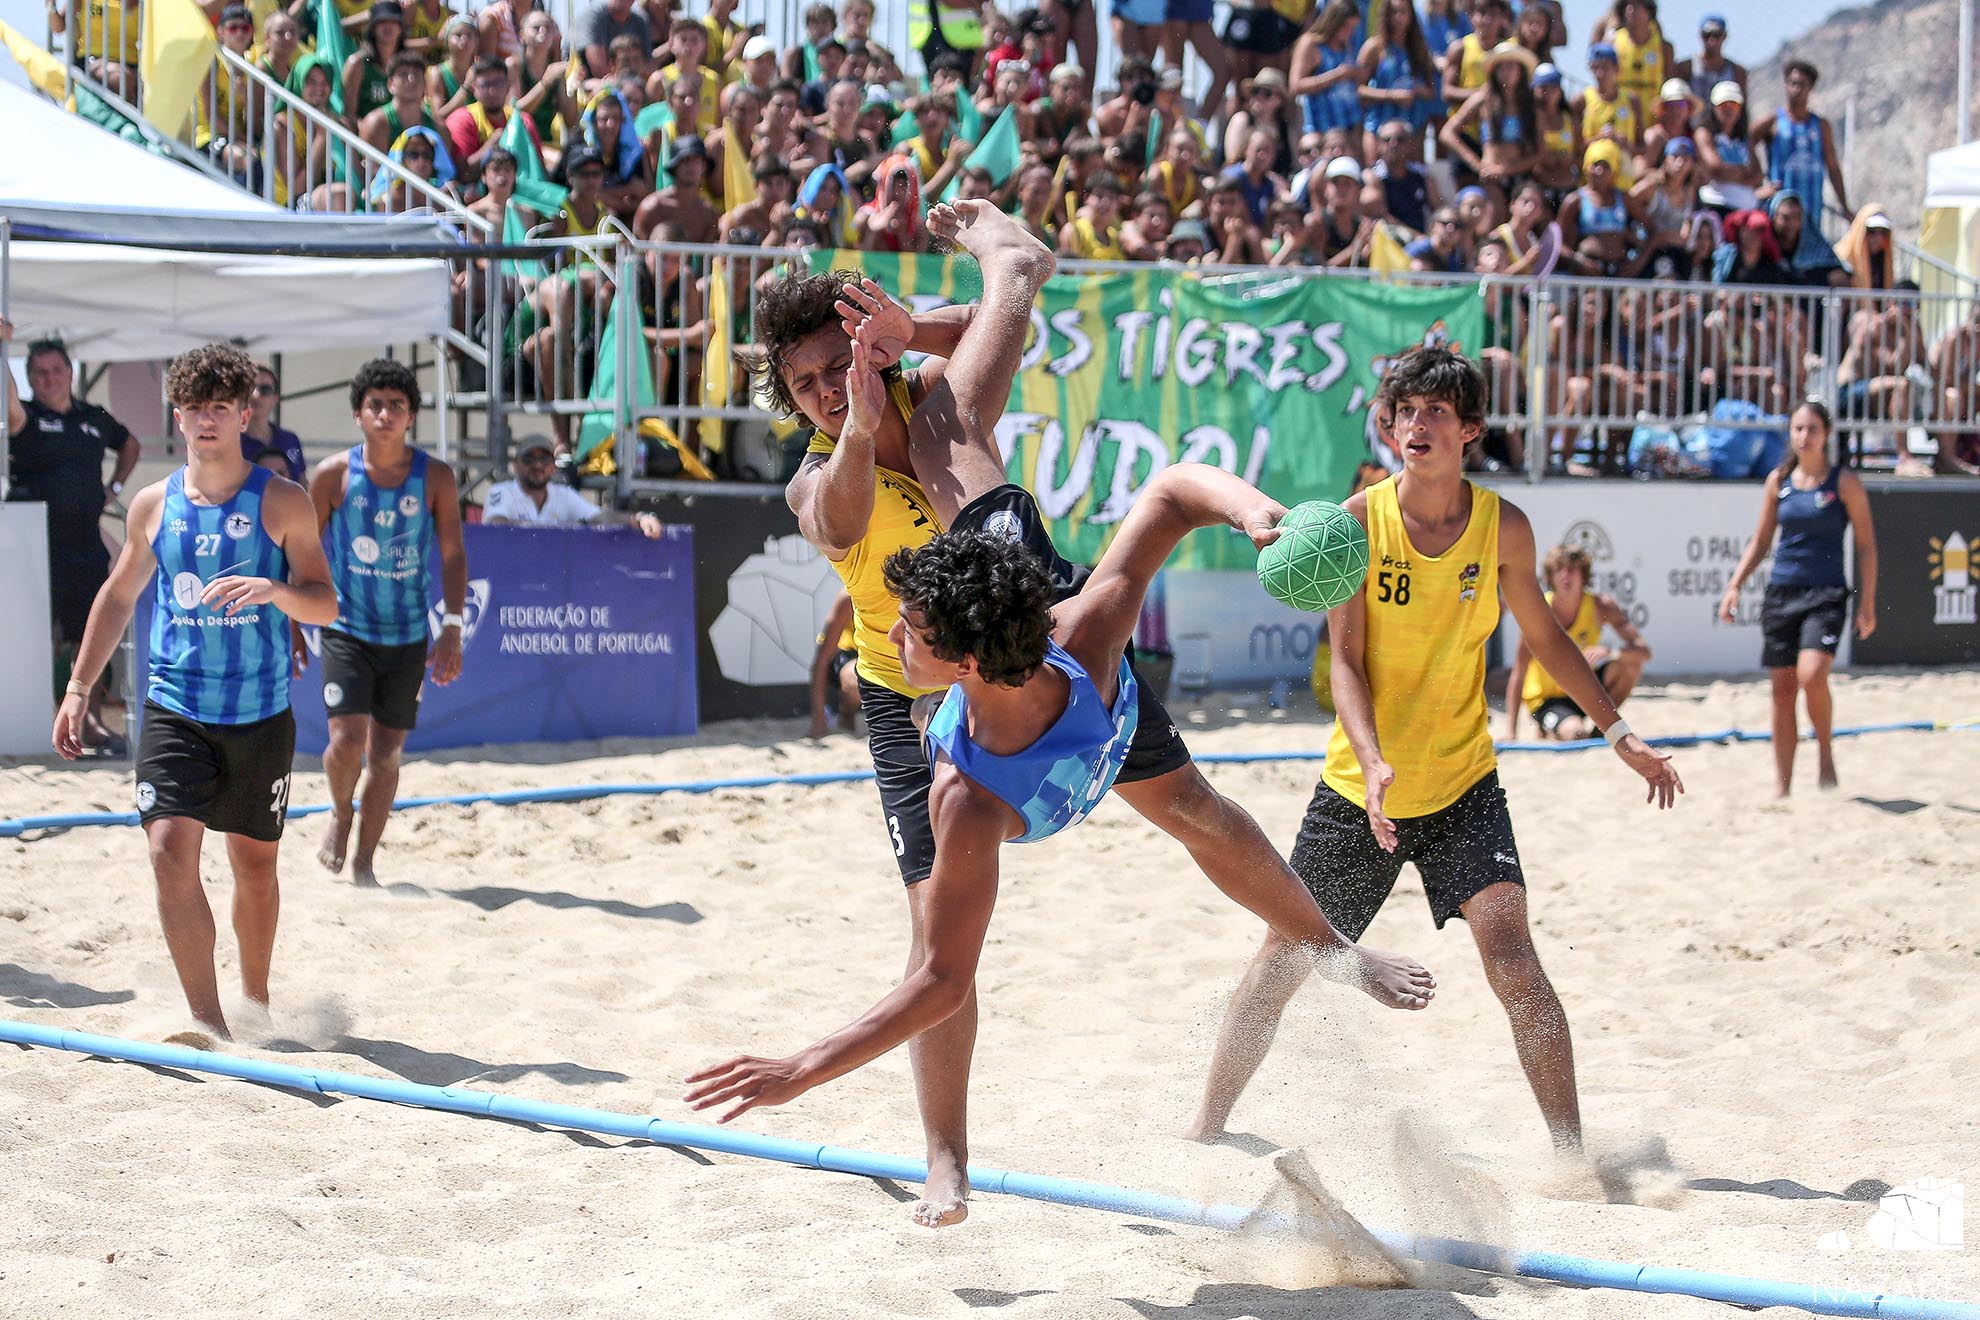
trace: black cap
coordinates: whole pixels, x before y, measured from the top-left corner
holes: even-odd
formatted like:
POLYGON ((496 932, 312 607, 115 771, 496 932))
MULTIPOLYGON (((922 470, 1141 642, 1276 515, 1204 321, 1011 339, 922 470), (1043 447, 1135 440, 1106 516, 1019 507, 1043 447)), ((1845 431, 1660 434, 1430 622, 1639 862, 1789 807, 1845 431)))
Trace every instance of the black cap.
POLYGON ((588 144, 582 144, 574 147, 567 153, 563 161, 563 166, 566 177, 574 177, 578 171, 588 166, 603 167, 602 155, 596 148, 588 144))
POLYGON ((705 161, 710 157, 701 135, 689 134, 677 139, 668 157, 668 168, 671 170, 687 159, 697 157, 705 161))
POLYGON ((228 23, 240 22, 253 23, 253 15, 251 10, 246 4, 232 3, 225 6, 220 15, 220 26, 225 27, 228 23))
POLYGON ((404 9, 399 0, 374 0, 369 13, 369 22, 374 23, 382 20, 393 21, 404 25, 404 9))

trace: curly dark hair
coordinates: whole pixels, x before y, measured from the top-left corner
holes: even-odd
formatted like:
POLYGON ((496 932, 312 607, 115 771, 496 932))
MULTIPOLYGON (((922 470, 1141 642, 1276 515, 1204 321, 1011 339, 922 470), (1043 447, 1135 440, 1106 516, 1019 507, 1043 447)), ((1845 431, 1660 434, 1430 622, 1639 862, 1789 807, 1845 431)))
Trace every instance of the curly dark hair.
MULTIPOLYGON (((759 293, 753 320, 754 339, 761 352, 755 367, 755 389, 764 404, 781 416, 798 416, 802 412, 784 380, 788 355, 807 337, 828 326, 838 326, 840 318, 835 306, 845 287, 857 281, 862 273, 852 270, 835 270, 814 274, 794 274, 777 281, 759 293)), ((898 362, 880 370, 882 379, 890 384, 899 377, 901 370, 898 362)))
POLYGON ((1382 377, 1377 399, 1392 409, 1404 398, 1418 396, 1450 403, 1462 423, 1483 424, 1486 411, 1486 389, 1483 375, 1478 366, 1462 355, 1442 346, 1417 348, 1394 360, 1382 377))
POLYGON ((1041 561, 1024 545, 1003 536, 970 531, 955 531, 938 535, 919 548, 902 548, 884 562, 885 583, 907 608, 922 616, 936 656, 950 663, 972 658, 981 678, 990 683, 1017 688, 1033 676, 1043 662, 1052 628, 1053 586, 1041 561))
POLYGON ((360 410, 366 394, 374 391, 399 393, 405 397, 410 410, 417 412, 421 405, 422 393, 415 374, 406 364, 390 359, 379 358, 365 362, 352 377, 350 388, 350 401, 353 414, 360 410))
POLYGON ((166 376, 166 391, 169 402, 176 407, 206 403, 229 402, 245 405, 251 396, 257 377, 257 366, 249 356, 234 346, 214 343, 186 352, 172 361, 166 376))

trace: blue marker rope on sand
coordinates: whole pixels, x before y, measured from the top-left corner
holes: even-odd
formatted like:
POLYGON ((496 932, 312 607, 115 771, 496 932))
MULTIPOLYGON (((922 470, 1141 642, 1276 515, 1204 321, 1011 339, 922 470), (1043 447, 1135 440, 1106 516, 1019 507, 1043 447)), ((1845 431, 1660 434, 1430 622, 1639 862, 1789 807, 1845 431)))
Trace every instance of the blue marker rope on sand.
MULTIPOLYGON (((531 1100, 467 1087, 444 1087, 287 1065, 246 1056, 64 1030, 0 1018, 0 1041, 267 1084, 309 1093, 342 1095, 431 1110, 503 1118, 875 1178, 922 1183, 927 1168, 918 1160, 710 1126, 531 1100)), ((1590 1287, 1685 1295, 1747 1307, 1787 1306, 1822 1315, 1903 1320, 1980 1320, 1980 1305, 1860 1291, 1539 1251, 1520 1252, 1469 1241, 1371 1230, 1377 1240, 1399 1257, 1492 1273, 1590 1287)), ((972 1165, 968 1173, 974 1190, 1231 1232, 1249 1223, 1266 1229, 1295 1227, 1289 1216, 1264 1216, 1235 1205, 1205 1205, 1186 1198, 1028 1173, 972 1165)))
MULTIPOLYGON (((394 802, 394 810, 447 805, 515 805, 582 801, 615 796, 639 796, 777 787, 804 787, 872 781, 870 769, 688 781, 621 784, 591 784, 403 798, 394 802)), ((44 815, 0 820, 0 838, 18 837, 31 832, 139 824, 136 811, 44 815)), ((1834 729, 1834 738, 1889 732, 1980 730, 1980 720, 1946 721, 1914 720, 1834 729)), ((1684 748, 1709 743, 1722 744, 1771 741, 1769 732, 1728 729, 1706 733, 1655 737, 1644 740, 1654 747, 1684 748)), ((1278 751, 1254 753, 1207 753, 1194 757, 1199 764, 1241 764, 1324 761, 1325 751, 1278 751)), ((1572 742, 1497 742, 1494 749, 1503 753, 1567 753, 1606 747, 1602 738, 1572 742)), ((328 804, 291 805, 287 817, 297 819, 330 811, 328 804)))

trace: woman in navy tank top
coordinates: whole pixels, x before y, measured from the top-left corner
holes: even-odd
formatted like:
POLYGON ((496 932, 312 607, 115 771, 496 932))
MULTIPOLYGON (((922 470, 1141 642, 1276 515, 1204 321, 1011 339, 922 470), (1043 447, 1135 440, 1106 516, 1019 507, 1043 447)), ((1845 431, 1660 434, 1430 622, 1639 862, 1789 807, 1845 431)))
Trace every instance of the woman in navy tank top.
POLYGON ((1868 638, 1875 629, 1876 548, 1867 496, 1858 475, 1831 462, 1832 417, 1825 404, 1810 398, 1791 417, 1789 455, 1767 479, 1758 530, 1741 559, 1718 609, 1721 622, 1734 623, 1741 586, 1770 548, 1775 556, 1761 606, 1762 660, 1772 680, 1772 734, 1779 796, 1789 793, 1797 735, 1796 698, 1800 692, 1818 743, 1820 787, 1837 785, 1831 742, 1834 713, 1827 679, 1849 616, 1850 588, 1845 568, 1844 537, 1853 533, 1857 576, 1855 626, 1857 638, 1868 638))

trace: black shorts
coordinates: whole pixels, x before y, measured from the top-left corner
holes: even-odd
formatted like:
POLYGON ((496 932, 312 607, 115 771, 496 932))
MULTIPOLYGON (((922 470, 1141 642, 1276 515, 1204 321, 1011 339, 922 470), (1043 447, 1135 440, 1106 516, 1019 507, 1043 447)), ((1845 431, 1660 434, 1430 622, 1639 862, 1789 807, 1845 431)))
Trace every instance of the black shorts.
MULTIPOLYGON (((1055 585, 1055 600, 1062 601, 1076 594, 1092 572, 1089 568, 1074 563, 1058 553, 1032 494, 1019 485, 1004 484, 978 497, 959 511, 948 530, 1000 533, 1027 546, 1044 564, 1055 585)), ((1159 777, 1188 765, 1193 759, 1160 695, 1137 676, 1137 728, 1116 783, 1136 783, 1159 777)))
POLYGON ((1396 820, 1398 850, 1385 853, 1373 835, 1365 810, 1323 782, 1318 785, 1303 818, 1290 863, 1334 926, 1349 940, 1359 940, 1387 898, 1405 863, 1414 863, 1420 873, 1436 927, 1462 915, 1461 906, 1490 885, 1503 882, 1525 885, 1503 792, 1493 770, 1444 808, 1425 816, 1396 820))
POLYGON ((321 655, 324 703, 329 717, 367 715, 383 727, 406 732, 415 726, 429 646, 425 641, 401 645, 375 644, 330 628, 321 631, 321 655))
MULTIPOLYGON (((1569 696, 1546 698, 1532 713, 1537 724, 1543 732, 1551 735, 1564 720, 1571 718, 1587 718, 1587 713, 1569 696)), ((1613 661, 1605 661, 1593 668, 1598 681, 1605 679, 1606 673, 1613 661)))
POLYGON ((910 885, 927 878, 935 860, 935 842, 929 815, 929 797, 932 775, 922 738, 911 717, 913 699, 859 675, 858 684, 870 755, 873 763, 888 835, 903 882, 910 885))
POLYGON ((107 579, 110 568, 108 549, 99 541, 91 545, 57 545, 50 548, 50 585, 52 622, 59 641, 68 645, 80 645, 95 597, 107 579))
POLYGON ((857 650, 839 650, 834 653, 829 665, 829 679, 826 690, 826 703, 829 709, 836 711, 839 707, 841 700, 841 685, 843 672, 847 667, 856 663, 857 650))
POLYGON ((234 725, 205 724, 146 701, 136 760, 136 793, 141 823, 168 817, 190 818, 213 830, 269 842, 280 840, 285 823, 295 739, 295 722, 289 710, 253 723, 234 725))
POLYGON ((1278 55, 1291 46, 1299 34, 1299 27, 1274 9, 1267 7, 1246 9, 1234 6, 1226 23, 1223 39, 1234 48, 1266 56, 1278 55))
POLYGON ((1835 655, 1845 630, 1851 592, 1847 586, 1786 586, 1769 584, 1765 591, 1761 608, 1762 666, 1769 668, 1789 668, 1796 665, 1799 652, 1813 650, 1835 655))

